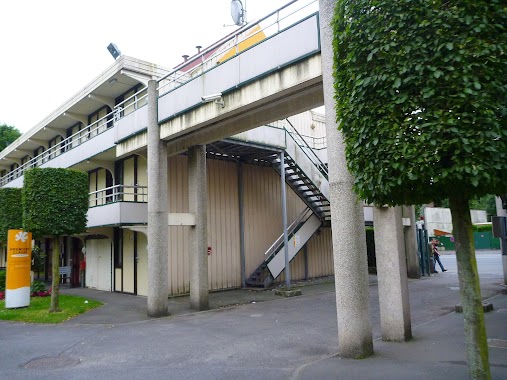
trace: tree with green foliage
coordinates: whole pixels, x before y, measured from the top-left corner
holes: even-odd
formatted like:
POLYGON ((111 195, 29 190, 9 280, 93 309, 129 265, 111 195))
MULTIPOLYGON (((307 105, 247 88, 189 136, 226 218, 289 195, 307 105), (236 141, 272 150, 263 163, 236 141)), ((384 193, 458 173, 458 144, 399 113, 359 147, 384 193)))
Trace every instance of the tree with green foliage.
POLYGON ((464 314, 468 364, 470 376, 475 379, 490 379, 488 351, 470 214, 469 201, 479 195, 504 193, 507 181, 507 64, 507 10, 504 0, 437 0, 427 1, 387 0, 338 0, 334 17, 335 90, 337 116, 345 141, 348 166, 355 179, 355 189, 361 198, 376 205, 422 204, 449 198, 455 239, 461 298, 464 314))
POLYGON ((0 124, 0 151, 4 150, 5 148, 17 139, 21 135, 20 131, 16 128, 12 126, 10 126, 6 124, 0 124))
POLYGON ((23 215, 21 203, 21 196, 22 188, 0 188, 0 245, 8 243, 7 242, 8 229, 18 229, 22 228, 22 215, 23 215))
POLYGON ((50 312, 59 312, 59 280, 60 246, 61 237, 83 232, 86 228, 88 204, 88 173, 70 169, 54 168, 33 168, 24 172, 24 185, 22 193, 23 223, 25 230, 30 231, 36 237, 51 236, 53 249, 52 264, 52 288, 50 312))

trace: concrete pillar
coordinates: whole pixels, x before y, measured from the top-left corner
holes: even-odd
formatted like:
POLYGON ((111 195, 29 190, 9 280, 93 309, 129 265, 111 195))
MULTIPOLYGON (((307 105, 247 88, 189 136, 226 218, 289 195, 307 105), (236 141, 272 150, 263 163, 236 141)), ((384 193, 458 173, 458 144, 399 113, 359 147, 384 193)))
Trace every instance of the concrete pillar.
POLYGON ((148 286, 147 302, 148 306, 148 317, 159 317, 168 315, 168 191, 167 168, 167 152, 165 143, 160 138, 160 132, 158 122, 158 95, 157 84, 156 80, 149 80, 148 85, 148 120, 147 143, 148 157, 147 161, 148 181, 148 286))
MULTIPOLYGON (((506 284, 507 286, 507 249, 506 244, 507 246, 507 240, 501 239, 500 240, 502 256, 502 260, 504 279, 504 284, 506 284)), ((496 197, 495 199, 497 214, 497 216, 507 216, 507 210, 505 210, 502 206, 502 201, 500 197, 496 197)))
POLYGON ((209 309, 208 261, 207 252, 207 183, 206 160, 206 149, 205 145, 191 147, 188 151, 189 204, 189 212, 195 215, 195 219, 196 225, 190 228, 189 239, 189 246, 190 254, 189 258, 190 280, 190 305, 192 309, 201 310, 209 309))
POLYGON ((400 342, 408 340, 412 337, 406 261, 405 257, 404 240, 402 221, 402 212, 401 207, 374 207, 375 246, 377 267, 377 274, 379 298, 382 339, 388 341, 396 341, 400 342))
POLYGON ((415 206, 402 206, 402 217, 409 220, 411 226, 404 226, 404 235, 405 247, 407 270, 407 274, 409 278, 417 279, 421 277, 417 245, 416 229, 415 206))
POLYGON ((330 24, 333 18, 336 0, 319 0, 320 11, 321 50, 328 153, 332 235, 337 309, 338 339, 341 357, 352 358, 364 358, 373 354, 372 330, 370 322, 369 301, 369 288, 365 229, 363 212, 361 203, 352 189, 354 179, 347 170, 345 155, 345 148, 342 135, 337 129, 334 95, 333 76, 333 52, 332 48, 333 32, 330 24))

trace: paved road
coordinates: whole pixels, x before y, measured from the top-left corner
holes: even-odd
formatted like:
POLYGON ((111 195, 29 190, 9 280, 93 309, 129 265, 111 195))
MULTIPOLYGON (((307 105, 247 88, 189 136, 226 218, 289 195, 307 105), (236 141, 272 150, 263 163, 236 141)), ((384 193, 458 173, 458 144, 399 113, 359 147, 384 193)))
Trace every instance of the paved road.
MULTIPOLYGON (((244 379, 338 379, 459 379, 466 378, 466 366, 463 345, 463 315, 450 312, 459 301, 458 283, 452 255, 444 255, 443 260, 449 271, 419 280, 409 281, 414 340, 408 343, 387 343, 376 340, 374 357, 359 361, 339 359, 338 354, 335 296, 329 284, 321 284, 303 293, 308 295, 290 299, 280 299, 158 319, 116 324, 115 320, 119 313, 128 311, 124 303, 114 314, 114 306, 108 323, 79 323, 79 319, 55 326, 0 322, 0 379, 53 379, 58 378, 87 379, 93 378, 126 379, 244 379)), ((500 295, 502 274, 495 267, 502 257, 497 253, 478 255, 483 298, 493 297, 499 310, 487 316, 488 336, 507 342, 507 296, 500 295)), ((507 349, 490 348, 490 357, 494 379, 507 378, 507 349)), ((373 284, 370 288, 372 324, 375 338, 380 336, 377 287, 373 284)))

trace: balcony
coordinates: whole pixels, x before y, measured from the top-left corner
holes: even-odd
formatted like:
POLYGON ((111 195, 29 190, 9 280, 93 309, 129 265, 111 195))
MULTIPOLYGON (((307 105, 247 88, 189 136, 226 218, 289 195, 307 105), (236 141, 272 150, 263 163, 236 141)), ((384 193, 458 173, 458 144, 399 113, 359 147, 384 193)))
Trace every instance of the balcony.
POLYGON ((76 164, 107 150, 115 146, 115 135, 113 121, 114 113, 112 112, 99 120, 91 124, 69 137, 59 142, 15 169, 0 179, 0 187, 23 187, 23 175, 24 171, 30 168, 39 167, 69 168, 76 164), (100 136, 99 140, 94 138, 100 136))
POLYGON ((147 207, 148 195, 146 186, 138 186, 116 185, 96 191, 90 193, 87 228, 107 226, 113 226, 143 224, 147 224, 148 218, 148 211, 147 207))

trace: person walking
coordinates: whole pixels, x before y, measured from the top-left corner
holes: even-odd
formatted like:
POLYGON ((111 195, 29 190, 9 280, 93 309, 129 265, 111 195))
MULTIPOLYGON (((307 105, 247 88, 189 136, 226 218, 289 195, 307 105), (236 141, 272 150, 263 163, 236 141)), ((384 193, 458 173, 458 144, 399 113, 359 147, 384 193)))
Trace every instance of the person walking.
MULTIPOLYGON (((438 251, 438 246, 440 243, 440 241, 436 239, 432 239, 432 246, 434 261, 438 263, 440 267, 442 272, 446 272, 447 271, 444 267, 440 260, 440 255, 438 251)), ((438 273, 436 270, 436 264, 435 267, 434 273, 438 273)))

